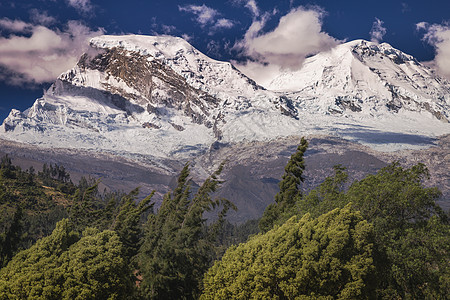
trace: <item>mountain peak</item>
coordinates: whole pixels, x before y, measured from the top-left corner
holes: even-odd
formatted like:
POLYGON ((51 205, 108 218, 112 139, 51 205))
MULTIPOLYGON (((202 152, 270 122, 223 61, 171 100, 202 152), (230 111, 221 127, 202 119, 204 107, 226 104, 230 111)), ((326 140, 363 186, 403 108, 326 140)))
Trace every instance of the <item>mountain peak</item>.
POLYGON ((104 36, 95 37, 90 40, 91 47, 103 49, 120 48, 132 52, 137 52, 143 55, 150 55, 158 59, 173 59, 182 54, 196 56, 200 56, 204 59, 210 59, 205 55, 204 55, 196 49, 185 40, 183 38, 165 35, 156 36, 134 35, 102 35, 104 36))
POLYGON ((450 101, 450 84, 407 55, 387 44, 377 44, 362 40, 352 41, 306 59, 300 70, 283 74, 272 82, 272 90, 262 89, 230 64, 209 58, 182 39, 177 37, 128 35, 124 36, 101 36, 91 40, 92 51, 82 56, 76 66, 61 75, 45 94, 26 112, 13 111, 3 124, 2 138, 38 144, 49 147, 72 147, 109 151, 122 155, 149 155, 166 158, 175 155, 187 157, 209 149, 217 140, 222 144, 276 139, 281 137, 314 134, 335 134, 356 139, 351 128, 373 128, 366 132, 402 132, 433 136, 447 133, 450 101))
POLYGON ((409 111, 428 111, 437 118, 445 122, 449 120, 450 90, 450 82, 436 75, 433 70, 419 63, 414 57, 394 48, 386 43, 379 44, 362 40, 356 40, 339 45, 329 51, 320 53, 306 59, 300 70, 291 72, 287 71, 273 80, 267 88, 271 90, 293 93, 304 99, 312 99, 305 102, 325 112, 342 113, 348 109, 358 112, 364 110, 368 113, 375 114, 383 113, 388 111, 397 112, 402 109, 409 111))

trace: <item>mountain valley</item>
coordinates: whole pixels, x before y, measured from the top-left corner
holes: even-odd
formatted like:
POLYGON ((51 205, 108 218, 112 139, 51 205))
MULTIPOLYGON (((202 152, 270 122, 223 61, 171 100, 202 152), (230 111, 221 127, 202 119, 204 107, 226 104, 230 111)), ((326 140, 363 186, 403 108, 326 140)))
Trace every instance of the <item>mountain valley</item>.
POLYGON ((412 57, 386 44, 377 44, 361 40, 345 43, 329 51, 308 58, 300 70, 284 72, 266 87, 260 86, 227 62, 216 61, 203 54, 182 39, 168 36, 148 37, 132 35, 128 36, 103 36, 92 39, 91 50, 82 56, 75 67, 60 75, 53 85, 25 112, 13 110, 0 127, 0 152, 9 154, 19 165, 39 165, 45 162, 63 164, 76 179, 83 175, 99 176, 106 188, 128 190, 141 185, 143 196, 155 188, 157 201, 161 201, 163 194, 174 185, 176 176, 186 162, 191 162, 194 182, 203 181, 223 160, 227 161, 223 176, 226 181, 218 194, 234 201, 240 210, 229 217, 236 223, 259 217, 267 205, 273 201, 284 166, 303 135, 309 140, 310 146, 306 154, 305 190, 310 190, 332 172, 333 165, 342 164, 348 168, 351 180, 360 179, 395 160, 407 166, 423 161, 429 168, 431 177, 427 185, 437 185, 444 193, 441 205, 449 209, 449 184, 450 83, 412 57))

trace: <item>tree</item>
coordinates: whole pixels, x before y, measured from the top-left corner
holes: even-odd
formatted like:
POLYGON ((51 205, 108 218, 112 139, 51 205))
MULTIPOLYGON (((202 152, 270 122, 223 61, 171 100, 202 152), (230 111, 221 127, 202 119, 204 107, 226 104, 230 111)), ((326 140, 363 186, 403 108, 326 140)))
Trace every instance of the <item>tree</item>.
POLYGON ((389 262, 389 270, 384 279, 385 297, 427 299, 445 299, 450 293, 448 255, 450 247, 450 227, 447 216, 435 202, 441 194, 437 188, 425 188, 422 181, 430 176, 424 164, 418 164, 410 168, 405 169, 395 162, 380 170, 377 174, 368 176, 364 179, 356 182, 351 185, 346 195, 347 201, 352 202, 354 207, 359 210, 366 219, 373 224, 376 241, 385 253, 389 262))
POLYGON ((12 161, 10 157, 7 154, 3 156, 0 161, 0 177, 7 178, 11 178, 9 179, 15 178, 15 172, 14 172, 16 168, 12 163, 12 161))
POLYGON ((351 184, 347 192, 343 190, 343 185, 348 177, 341 167, 335 167, 335 175, 326 179, 319 187, 297 201, 298 215, 308 213, 317 216, 335 208, 351 203, 354 209, 358 210, 365 219, 373 225, 376 246, 385 257, 385 272, 380 283, 379 297, 384 298, 390 298, 445 299, 445 295, 450 294, 450 283, 444 278, 450 278, 450 273, 448 263, 448 256, 450 244, 450 229, 448 218, 436 202, 440 195, 438 189, 425 187, 422 182, 429 177, 428 171, 422 163, 405 169, 395 162, 373 174, 351 184))
POLYGON ((103 212, 103 206, 100 197, 98 197, 98 184, 101 182, 98 180, 94 183, 88 187, 81 186, 77 189, 72 197, 73 199, 73 204, 69 212, 69 218, 77 231, 81 231, 85 228, 89 226, 94 227, 102 223, 102 219, 101 216, 103 212))
POLYGON ((19 248, 23 232, 23 213, 22 206, 18 205, 14 214, 12 222, 10 226, 4 234, 0 234, 0 268, 6 265, 16 253, 19 248))
POLYGON ((211 264, 215 254, 214 237, 229 208, 235 208, 230 202, 224 199, 212 199, 210 194, 216 191, 221 182, 218 177, 222 170, 223 164, 207 179, 192 197, 190 192, 189 165, 186 164, 178 178, 177 188, 171 193, 166 194, 156 215, 150 215, 146 227, 146 234, 138 256, 140 269, 143 279, 140 286, 141 292, 144 298, 153 299, 193 299, 198 297, 203 275, 211 264), (222 207, 218 215, 218 220, 210 226, 206 226, 206 221, 203 217, 203 212, 222 207))
POLYGON ((346 170, 346 168, 341 165, 336 165, 333 167, 334 171, 334 175, 326 178, 318 187, 312 190, 306 195, 297 199, 296 206, 292 213, 301 216, 309 212, 313 217, 317 217, 334 209, 344 207, 348 202, 346 198, 346 191, 344 190, 344 186, 347 181, 348 177, 346 170))
MULTIPOLYGON (((119 235, 120 239, 124 246, 125 255, 129 260, 137 254, 142 242, 142 238, 143 234, 142 229, 141 218, 146 211, 153 209, 154 203, 149 203, 155 192, 154 191, 148 196, 137 204, 136 205, 136 200, 139 190, 140 189, 135 189, 128 194, 122 197, 122 204, 112 224, 111 229, 115 231, 119 235)), ((107 206, 104 211, 108 212, 107 206)))
POLYGON ((266 232, 272 228, 276 224, 280 225, 292 215, 291 212, 294 207, 296 202, 302 195, 301 191, 299 187, 300 183, 304 181, 303 174, 305 167, 303 156, 308 147, 308 143, 304 137, 302 137, 300 144, 297 148, 297 151, 293 154, 285 167, 285 172, 280 183, 279 184, 280 190, 275 197, 275 203, 270 204, 266 209, 260 221, 259 226, 262 232, 266 232))
POLYGON ((131 272, 122 256, 123 247, 117 234, 112 231, 105 231, 101 232, 97 229, 89 228, 84 231, 82 237, 73 231, 73 227, 66 218, 59 222, 51 235, 38 241, 31 248, 19 252, 9 263, 6 267, 0 270, 0 295, 6 299, 112 299, 127 298, 132 295, 133 285, 131 278, 131 272))
POLYGON ((131 271, 129 267, 127 258, 123 256, 124 250, 119 236, 113 231, 108 230, 102 231, 92 228, 87 228, 83 233, 83 237, 76 243, 69 248, 61 257, 61 269, 66 270, 62 287, 62 299, 131 299, 134 293, 134 283, 131 271))
POLYGON ((377 174, 368 176, 362 180, 353 183, 350 187, 347 193, 348 201, 353 203, 362 213, 367 219, 374 223, 377 229, 381 232, 392 230, 400 230, 409 224, 417 223, 428 219, 434 214, 444 216, 442 210, 435 202, 441 194, 437 188, 425 188, 422 183, 424 179, 429 178, 429 174, 427 168, 422 164, 418 164, 408 169, 405 169, 395 162, 383 168, 377 174))
POLYGON ((284 224, 266 233, 255 236, 246 243, 231 247, 226 252, 221 261, 215 263, 204 278, 204 289, 201 299, 364 299, 373 298, 377 285, 378 263, 373 241, 373 227, 363 219, 360 213, 347 206, 342 209, 336 209, 318 218, 312 218, 308 213, 299 220, 293 217, 284 224))

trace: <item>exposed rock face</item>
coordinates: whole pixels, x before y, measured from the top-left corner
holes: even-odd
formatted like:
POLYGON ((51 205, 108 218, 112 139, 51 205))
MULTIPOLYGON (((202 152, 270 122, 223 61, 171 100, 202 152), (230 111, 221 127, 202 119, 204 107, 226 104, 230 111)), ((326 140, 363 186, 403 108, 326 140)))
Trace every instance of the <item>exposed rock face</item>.
POLYGON ((329 134, 360 142, 375 148, 390 151, 401 149, 428 147, 434 137, 449 133, 450 84, 419 63, 412 57, 386 44, 377 45, 366 41, 355 41, 340 45, 328 52, 320 53, 307 59, 299 71, 286 73, 273 80, 269 90, 260 87, 227 62, 216 61, 201 53, 181 38, 133 36, 100 36, 91 41, 92 51, 82 56, 75 67, 62 74, 45 94, 26 112, 12 111, 0 130, 1 138, 49 147, 67 147, 104 151, 124 156, 146 155, 162 159, 175 157, 186 159, 204 153, 217 142, 229 145, 242 142, 276 140, 284 137, 317 134, 329 134), (401 141, 395 141, 394 136, 402 137, 401 141))
POLYGON ((443 122, 448 122, 449 118, 450 92, 450 82, 436 75, 433 70, 421 64, 413 57, 400 51, 385 43, 377 44, 361 40, 357 40, 340 45, 329 51, 308 58, 300 70, 283 74, 273 80, 268 88, 289 93, 293 97, 300 97, 308 101, 309 108, 316 106, 331 113, 337 113, 341 114, 347 111, 358 112, 384 113, 386 110, 397 113, 402 110, 414 112, 427 111, 443 122))
MULTIPOLYGON (((230 220, 234 222, 243 222, 248 219, 259 218, 267 205, 274 201, 274 197, 279 189, 278 185, 289 157, 296 149, 299 139, 292 137, 269 142, 252 142, 233 145, 221 145, 217 143, 211 150, 191 161, 192 173, 194 182, 201 183, 224 159, 228 159, 222 177, 225 181, 216 196, 222 196, 234 202, 238 208, 237 212, 230 212, 230 220)), ((43 149, 23 144, 1 141, 0 146, 0 154, 7 153, 13 158, 13 162, 19 164, 25 169, 32 166, 38 171, 44 162, 63 164, 71 174, 74 181, 78 180, 81 175, 102 178, 102 188, 131 190, 141 185, 141 197, 147 196, 153 189, 157 192, 154 198, 158 207, 164 193, 173 188, 178 174, 185 162, 166 159, 163 164, 143 158, 139 161, 127 159, 118 156, 87 151, 60 149, 43 149)), ((393 153, 379 152, 363 146, 337 138, 322 136, 309 136, 308 139, 310 146, 306 152, 305 182, 300 187, 306 192, 320 184, 326 176, 332 176, 334 165, 341 164, 348 169, 350 182, 364 178, 368 174, 376 173, 379 169, 396 160, 406 167, 421 162, 425 163, 430 171, 430 179, 424 183, 428 186, 436 186, 443 192, 443 196, 438 203, 445 209, 450 209, 450 189, 449 164, 450 136, 444 137, 438 141, 437 145, 425 150, 411 150, 393 153)))
POLYGON ((32 157, 38 152, 42 162, 57 154, 60 163, 68 162, 75 172, 108 178, 107 185, 133 188, 140 184, 148 190, 153 186, 163 194, 186 161, 192 162, 194 179, 199 182, 209 175, 224 159, 228 159, 222 195, 235 202, 240 209, 233 217, 236 221, 258 217, 276 193, 284 166, 296 147, 301 135, 310 138, 311 146, 307 153, 306 190, 318 185, 326 175, 331 175, 333 165, 340 163, 348 167, 353 179, 359 179, 394 160, 399 160, 406 165, 423 161, 432 169, 430 182, 449 192, 448 178, 448 139, 439 137, 450 133, 450 83, 410 56, 386 44, 378 45, 362 40, 342 44, 331 50, 308 58, 300 70, 283 74, 273 80, 269 87, 263 88, 228 63, 214 60, 201 53, 181 38, 132 36, 103 36, 92 39, 90 54, 83 55, 76 66, 61 75, 43 96, 24 112, 13 110, 0 128, 1 147, 5 140, 40 146, 35 148, 22 145, 14 153, 25 151, 32 157), (139 175, 128 174, 135 167, 139 175), (151 170, 149 177, 144 170, 151 170))
MULTIPOLYGON (((103 89, 113 94, 118 94, 142 107, 147 107, 148 111, 158 114, 158 106, 177 109, 183 111, 185 115, 190 117, 193 122, 199 124, 204 124, 208 127, 212 127, 211 121, 207 120, 211 111, 218 106, 218 99, 201 90, 194 88, 187 83, 185 78, 178 74, 172 69, 165 64, 158 60, 153 59, 152 55, 144 55, 118 48, 107 49, 91 59, 87 54, 83 55, 77 65, 79 69, 75 69, 61 76, 60 80, 66 81, 70 83, 84 85, 83 76, 77 76, 76 71, 83 73, 87 70, 96 70, 102 73, 106 74, 106 81, 111 77, 119 81, 123 81, 124 86, 118 85, 114 85, 107 81, 102 83, 103 89)), ((119 104, 117 106, 122 109, 127 109, 119 104)))

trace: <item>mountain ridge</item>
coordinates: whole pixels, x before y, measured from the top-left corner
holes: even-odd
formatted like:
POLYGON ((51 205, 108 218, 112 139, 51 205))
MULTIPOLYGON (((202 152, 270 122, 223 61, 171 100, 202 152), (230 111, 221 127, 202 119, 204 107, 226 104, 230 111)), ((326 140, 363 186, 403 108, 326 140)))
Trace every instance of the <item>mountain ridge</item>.
POLYGON ((164 36, 156 37, 129 35, 125 36, 101 36, 91 40, 91 50, 82 56, 75 67, 60 75, 56 81, 31 108, 23 112, 13 110, 3 123, 0 130, 0 138, 39 145, 45 147, 66 147, 108 152, 118 155, 135 157, 146 155, 158 159, 173 157, 187 159, 206 152, 216 144, 225 145, 245 141, 268 141, 283 137, 317 134, 325 134, 341 137, 387 151, 429 147, 435 137, 449 133, 450 84, 419 63, 412 57, 386 44, 377 45, 363 40, 353 41, 307 59, 300 71, 288 72, 273 80, 270 89, 263 88, 228 63, 211 59, 180 38, 164 36), (418 85, 411 78, 423 78, 418 85))

